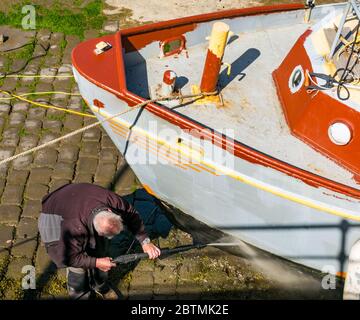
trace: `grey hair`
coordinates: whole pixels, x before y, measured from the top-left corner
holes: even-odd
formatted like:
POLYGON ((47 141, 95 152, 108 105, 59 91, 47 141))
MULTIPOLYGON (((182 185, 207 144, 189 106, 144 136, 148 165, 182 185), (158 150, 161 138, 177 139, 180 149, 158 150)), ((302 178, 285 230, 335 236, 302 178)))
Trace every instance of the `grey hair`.
POLYGON ((122 218, 118 215, 109 210, 103 210, 101 211, 95 215, 93 222, 94 227, 96 231, 100 234, 104 234, 106 237, 111 238, 116 234, 120 233, 124 228, 122 218), (118 232, 114 234, 108 230, 104 230, 105 226, 109 226, 114 227, 119 230, 118 231, 118 232))

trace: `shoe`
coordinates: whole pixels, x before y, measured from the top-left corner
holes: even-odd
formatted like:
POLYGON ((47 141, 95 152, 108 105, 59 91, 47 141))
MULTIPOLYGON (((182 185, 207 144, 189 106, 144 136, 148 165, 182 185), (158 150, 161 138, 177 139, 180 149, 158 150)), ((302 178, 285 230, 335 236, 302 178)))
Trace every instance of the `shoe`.
POLYGON ((108 288, 110 289, 105 293, 101 293, 97 291, 95 291, 97 295, 98 295, 104 300, 120 300, 120 296, 111 288, 108 288))

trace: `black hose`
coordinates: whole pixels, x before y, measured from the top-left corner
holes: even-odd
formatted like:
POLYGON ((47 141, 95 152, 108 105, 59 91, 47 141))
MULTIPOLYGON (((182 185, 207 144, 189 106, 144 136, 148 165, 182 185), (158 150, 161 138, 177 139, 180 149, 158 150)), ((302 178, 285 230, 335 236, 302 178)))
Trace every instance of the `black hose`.
POLYGON ((350 80, 348 77, 351 73, 353 75, 353 71, 354 68, 358 62, 357 58, 350 69, 349 70, 350 63, 352 58, 355 51, 356 42, 359 34, 360 25, 360 21, 357 26, 356 31, 355 37, 352 45, 350 55, 347 61, 345 68, 339 68, 335 73, 333 77, 335 79, 339 72, 343 71, 339 81, 338 82, 337 91, 337 95, 339 99, 343 101, 347 101, 350 97, 350 92, 348 88, 347 88, 345 84, 353 82, 354 78, 353 76, 350 80), (341 96, 341 92, 343 89, 347 92, 345 97, 341 96))

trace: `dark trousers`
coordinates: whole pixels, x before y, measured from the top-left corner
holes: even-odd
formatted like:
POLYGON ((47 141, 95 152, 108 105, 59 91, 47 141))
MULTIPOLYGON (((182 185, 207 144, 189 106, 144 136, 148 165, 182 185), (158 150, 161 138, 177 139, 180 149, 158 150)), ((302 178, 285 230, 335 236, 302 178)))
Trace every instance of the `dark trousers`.
POLYGON ((89 299, 93 290, 94 290, 102 294, 106 293, 109 289, 107 282, 108 277, 108 273, 102 271, 98 269, 86 269, 69 267, 65 270, 67 270, 67 285, 68 293, 71 299, 78 299, 84 300, 89 299))

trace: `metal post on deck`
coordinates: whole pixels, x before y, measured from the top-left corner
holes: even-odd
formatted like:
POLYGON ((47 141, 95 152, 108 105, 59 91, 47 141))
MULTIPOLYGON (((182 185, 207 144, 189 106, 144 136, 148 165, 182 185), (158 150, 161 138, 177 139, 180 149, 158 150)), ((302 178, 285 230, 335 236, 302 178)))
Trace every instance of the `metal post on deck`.
POLYGON ((209 46, 206 59, 200 87, 201 92, 212 92, 216 91, 219 75, 227 41, 230 28, 226 23, 222 22, 216 22, 213 26, 211 34, 209 46))

